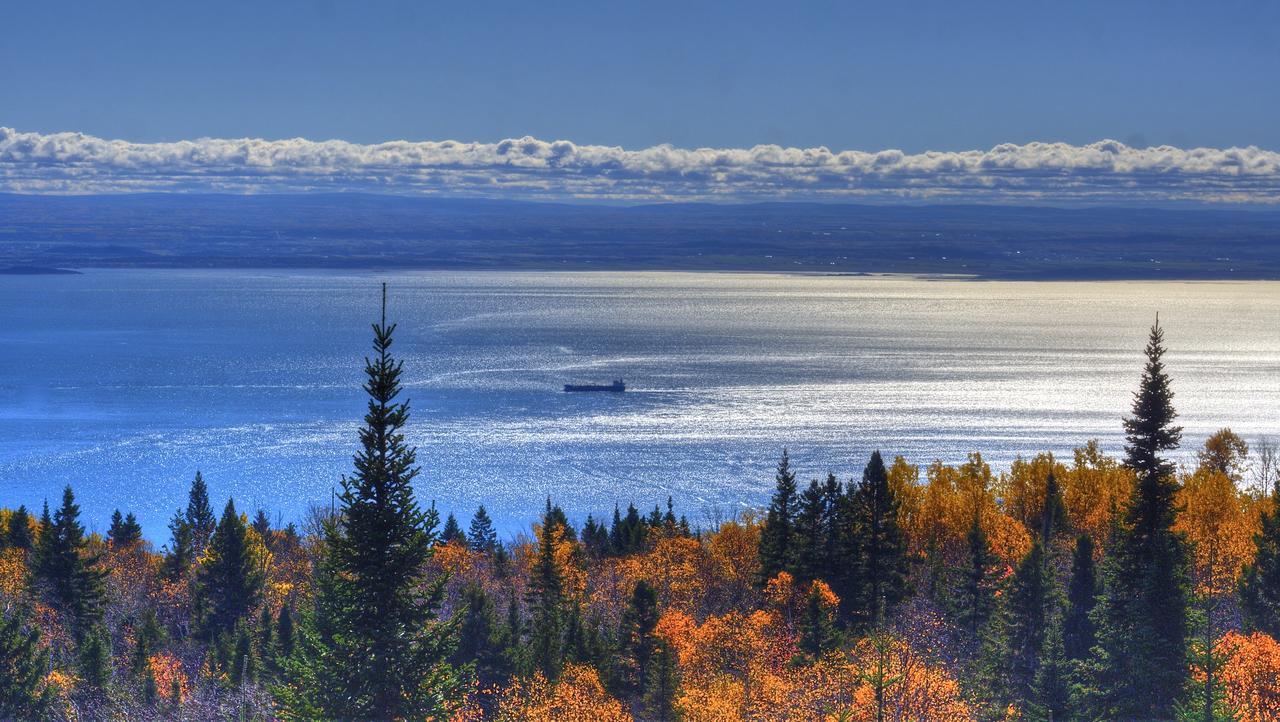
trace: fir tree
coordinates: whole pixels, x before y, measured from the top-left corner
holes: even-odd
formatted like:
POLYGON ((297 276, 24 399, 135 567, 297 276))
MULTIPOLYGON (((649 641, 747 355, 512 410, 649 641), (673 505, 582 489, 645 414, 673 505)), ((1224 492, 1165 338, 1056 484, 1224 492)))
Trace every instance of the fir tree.
POLYGON ((643 692, 649 669, 656 639, 654 632, 659 619, 657 590, 646 581, 640 580, 635 586, 623 616, 620 637, 631 668, 633 689, 643 692))
POLYGON ((497 535, 492 522, 484 506, 480 505, 477 509, 470 523, 468 539, 472 549, 478 552, 492 553, 497 544, 497 535))
POLYGON ((680 719, 679 711, 675 703, 676 697, 679 690, 679 681, 676 654, 665 641, 657 640, 654 646, 649 674, 647 675, 643 698, 644 719, 654 722, 675 722, 680 719))
POLYGON ((549 681, 558 679, 563 660, 563 649, 566 615, 566 599, 562 575, 555 558, 555 541, 562 528, 559 522, 553 519, 550 509, 544 515, 544 520, 539 538, 538 556, 533 566, 526 595, 526 602, 530 611, 529 654, 534 669, 541 672, 549 681))
POLYGON ((29 550, 34 547, 34 538, 30 526, 30 515, 25 505, 20 505, 10 518, 6 539, 6 545, 10 548, 29 550))
POLYGON ((110 678, 111 664, 109 642, 106 631, 98 625, 86 633, 83 641, 80 646, 78 663, 80 675, 86 684, 99 690, 106 686, 110 678))
POLYGON ((1057 533, 1065 530, 1067 521, 1066 511, 1061 488, 1051 470, 1046 479, 1045 499, 1040 512, 1036 521, 1036 528, 1047 549, 1057 533))
POLYGON ((794 573, 796 581, 804 583, 819 579, 831 582, 832 562, 828 555, 829 548, 827 536, 828 530, 828 516, 827 499, 819 482, 815 478, 800 496, 799 507, 795 522, 795 556, 794 573))
POLYGON ((581 535, 583 547, 591 557, 598 559, 607 556, 609 552, 609 533, 604 525, 595 521, 593 516, 589 514, 583 528, 581 535))
POLYGON ((164 638, 164 631, 158 621, 153 609, 145 609, 134 633, 134 647, 130 666, 132 673, 136 676, 142 676, 150 670, 150 659, 162 643, 164 638))
POLYGON ((162 569, 162 575, 171 581, 177 581, 183 578, 187 573, 195 559, 193 532, 180 511, 174 515, 168 526, 171 534, 171 541, 167 547, 162 569))
POLYGON ((1095 628, 1092 617, 1098 593, 1093 553, 1094 546, 1091 537, 1082 533, 1077 540, 1073 555, 1071 574, 1067 598, 1067 607, 1063 623, 1063 638, 1064 654, 1068 660, 1079 661, 1088 658, 1095 643, 1095 628))
POLYGON ((395 326, 386 324, 384 284, 382 320, 373 326, 374 356, 365 363, 368 405, 360 435, 361 449, 354 458, 355 476, 342 478, 339 513, 324 528, 324 555, 319 566, 314 614, 310 618, 307 649, 296 665, 297 684, 279 694, 284 708, 295 715, 334 718, 428 718, 449 716, 461 697, 462 678, 447 662, 456 641, 456 618, 441 622, 438 618, 446 577, 429 577, 426 566, 437 538, 429 516, 415 502, 412 483, 418 472, 415 449, 407 446, 401 430, 409 418, 408 402, 400 402, 402 363, 390 355, 395 326))
POLYGON ((82 639, 84 634, 101 619, 104 600, 104 578, 108 572, 100 567, 98 555, 89 552, 83 529, 79 522, 79 507, 75 503, 71 486, 64 488, 62 505, 49 522, 46 504, 39 543, 35 556, 35 577, 43 589, 46 601, 66 615, 76 639, 82 639))
POLYGON ((118 508, 113 514, 108 533, 108 540, 115 548, 124 548, 141 541, 142 533, 140 525, 132 512, 122 517, 118 508))
POLYGON ((971 639, 977 639, 989 620, 994 607, 994 584, 991 573, 994 558, 991 552, 986 534, 980 523, 979 515, 975 513, 971 527, 966 537, 969 550, 968 565, 962 571, 961 584, 957 592, 957 600, 960 606, 957 615, 960 626, 969 633, 971 639))
POLYGON ((1101 695, 1101 714, 1112 717, 1167 718, 1186 685, 1188 653, 1189 556, 1184 536, 1174 531, 1176 483, 1173 463, 1162 455, 1179 444, 1181 429, 1171 424, 1176 416, 1171 402, 1173 396, 1163 362, 1163 333, 1158 324, 1152 327, 1146 351, 1147 360, 1139 391, 1135 394, 1132 415, 1126 419, 1126 465, 1136 474, 1136 484, 1104 566, 1104 590, 1096 616, 1101 675, 1096 681, 1101 695))
POLYGON ((248 528, 243 517, 236 512, 234 501, 229 499, 216 529, 209 542, 206 557, 196 573, 196 606, 198 610, 199 630, 205 639, 212 639, 218 635, 230 632, 250 613, 260 598, 264 580, 261 558, 248 543, 248 528))
POLYGON ((295 644, 295 637, 294 624, 291 610, 288 605, 283 605, 276 622, 276 630, 275 637, 277 650, 281 659, 286 659, 292 656, 295 644))
POLYGON ((460 627, 459 642, 452 658, 454 666, 473 665, 481 689, 501 683, 511 671, 504 653, 507 643, 504 626, 499 621, 496 605, 490 595, 479 584, 469 584, 462 590, 461 601, 465 606, 460 627))
POLYGON ((1239 592, 1242 617, 1246 631, 1260 631, 1280 640, 1280 480, 1272 489, 1269 507, 1262 511, 1259 531, 1253 536, 1254 552, 1252 560, 1245 565, 1239 583, 1239 592))
POLYGON ((466 538, 454 514, 448 514, 446 522, 441 534, 441 541, 444 543, 450 543, 456 541, 465 541, 466 538))
POLYGON ((761 533, 759 552, 760 564, 760 575, 759 584, 763 585, 782 571, 793 570, 796 550, 794 534, 795 516, 798 509, 795 473, 791 470, 788 452, 784 449, 775 474, 775 488, 761 533))
POLYGON ((0 719, 44 719, 52 701, 52 692, 44 680, 48 667, 48 654, 42 648, 38 629, 28 621, 26 613, 15 605, 0 605, 0 719))
POLYGON ((210 504, 207 486, 200 471, 197 471, 188 494, 188 502, 183 519, 191 532, 193 556, 198 558, 202 554, 209 542, 216 528, 216 518, 210 504))
POLYGON ((851 499, 853 526, 857 531, 853 553, 857 566, 856 584, 852 588, 855 617, 865 630, 883 623, 890 611, 905 597, 907 565, 905 541, 897 520, 898 502, 888 483, 887 472, 880 453, 876 450, 865 468, 861 482, 856 488, 851 499))
POLYGON ((1056 615, 1050 620, 1039 656, 1039 665, 1032 683, 1027 708, 1026 719, 1049 722, 1073 718, 1070 698, 1070 664, 1066 659, 1063 643, 1062 617, 1056 615))
POLYGON ((272 538, 270 519, 265 510, 259 508, 250 526, 263 542, 266 546, 270 547, 272 538))
POLYGON ((839 639, 830 611, 821 595, 817 584, 811 584, 805 598, 804 604, 797 622, 797 641, 800 651, 812 659, 817 659, 827 652, 838 647, 839 639))
POLYGON ((246 625, 242 622, 236 626, 234 651, 229 661, 228 670, 230 682, 236 688, 255 681, 257 673, 257 660, 254 653, 251 635, 246 625))
POLYGON ((1054 596, 1052 575, 1046 563, 1044 548, 1040 540, 1036 539, 1027 555, 1021 560, 1000 601, 1000 611, 996 619, 995 648, 988 664, 998 668, 1006 697, 1022 704, 1032 700, 1032 686, 1040 669, 1041 651, 1045 644, 1049 624, 1053 617, 1056 600, 1054 596))

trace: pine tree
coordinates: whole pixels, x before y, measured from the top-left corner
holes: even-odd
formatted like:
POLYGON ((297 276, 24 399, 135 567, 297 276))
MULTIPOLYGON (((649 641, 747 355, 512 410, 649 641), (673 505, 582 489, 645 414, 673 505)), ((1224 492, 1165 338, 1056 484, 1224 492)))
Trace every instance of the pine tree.
POLYGON ((270 519, 265 510, 258 509, 250 526, 264 543, 264 544, 270 548, 272 539, 270 519))
POLYGON ((196 605, 198 612, 198 627, 204 639, 212 639, 218 635, 230 632, 249 614, 259 601, 264 581, 264 573, 259 553, 249 545, 248 527, 243 517, 237 513, 233 500, 229 499, 216 529, 209 541, 208 550, 196 574, 196 605))
POLYGON ((804 604, 797 622, 797 641, 799 649, 811 659, 818 659, 825 653, 838 647, 839 639, 832 616, 821 595, 817 584, 811 584, 805 598, 804 604))
POLYGON ((105 687, 110 678, 111 667, 109 641, 105 630, 98 626, 87 632, 79 650, 79 668, 80 674, 85 683, 91 687, 99 689, 105 687))
POLYGON ((1158 324, 1152 327, 1146 351, 1147 361, 1139 391, 1135 394, 1132 415, 1124 420, 1126 432, 1126 465, 1136 474, 1136 485, 1103 568, 1104 590, 1096 617, 1098 642, 1101 651, 1097 687, 1102 692, 1100 713, 1114 717, 1167 718, 1186 685, 1188 653, 1189 555, 1184 536, 1174 531, 1176 483, 1173 463, 1161 454, 1177 447, 1182 429, 1171 424, 1176 416, 1171 401, 1173 396, 1163 362, 1163 333, 1158 324))
POLYGON ((830 582, 832 567, 831 561, 828 556, 828 517, 827 499, 819 482, 815 478, 800 496, 799 507, 795 522, 795 557, 794 572, 796 581, 804 583, 819 579, 830 582))
POLYGON ((255 681, 257 672, 257 660, 254 654, 251 635, 245 624, 242 622, 236 626, 235 637, 235 645, 228 669, 231 684, 236 688, 255 681))
POLYGON ((1046 479, 1046 487, 1045 500, 1037 520, 1036 528, 1046 547, 1050 546, 1056 534, 1066 529, 1067 520, 1066 511, 1061 488, 1051 470, 1046 479))
POLYGON ((994 560, 986 534, 980 523, 979 515, 975 513, 971 528, 966 538, 969 549, 969 565, 962 570, 961 586, 957 591, 957 600, 960 606, 957 617, 962 628, 968 631, 971 639, 977 639, 989 620, 995 605, 994 586, 991 571, 994 560))
POLYGON ((635 585, 622 619, 620 637, 631 668, 633 689, 643 693, 656 641, 654 634, 659 618, 657 590, 646 581, 642 580, 635 585))
POLYGON ((195 556, 193 531, 180 511, 174 515, 168 526, 171 534, 171 541, 167 548, 162 569, 162 576, 171 581, 178 581, 184 577, 194 562, 195 556))
POLYGON ((1253 558, 1244 568, 1239 583, 1240 606, 1245 629, 1249 631, 1260 631, 1280 640, 1280 481, 1276 482, 1271 494, 1269 508, 1264 508, 1261 515, 1259 531, 1253 536, 1254 552, 1253 558))
POLYGON ((1043 645, 1039 653, 1039 665, 1032 683, 1027 708, 1026 719, 1049 722, 1073 718, 1070 691, 1071 669, 1064 652, 1062 618, 1055 615, 1049 622, 1043 645))
POLYGON ((480 505, 477 509, 470 523, 468 539, 472 549, 478 552, 491 553, 497 544, 497 535, 492 522, 484 506, 480 505))
POLYGON ((446 522, 441 534, 441 541, 444 543, 450 543, 456 541, 465 541, 466 538, 454 514, 448 514, 446 522))
POLYGON ((798 510, 796 477, 790 466, 789 454, 784 450, 775 475, 775 489, 761 532, 759 554, 761 566, 759 584, 763 585, 782 571, 791 571, 794 567, 795 543, 794 532, 795 516, 798 510))
POLYGON ((10 548, 25 550, 31 550, 34 546, 34 538, 30 526, 30 515, 25 505, 20 505, 10 518, 6 539, 6 545, 10 548))
POLYGON ((127 516, 122 516, 118 509, 113 513, 108 533, 108 540, 113 547, 124 548, 141 541, 142 535, 142 530, 134 514, 130 512, 127 516))
POLYGON ((676 654, 665 641, 657 640, 654 647, 649 672, 646 680, 643 698, 644 719, 654 722, 676 722, 681 718, 675 702, 679 687, 679 681, 676 654))
POLYGON ((461 600, 465 607, 460 628, 458 645, 452 657, 452 662, 457 668, 470 664, 474 666, 478 683, 482 689, 500 683, 512 671, 504 654, 508 641, 505 637, 505 629, 499 620, 496 605, 491 596, 478 584, 468 584, 462 591, 461 600))
POLYGON ((412 482, 417 475, 416 450, 406 445, 401 431, 410 416, 408 402, 400 402, 402 363, 390 354, 395 326, 386 324, 384 283, 382 320, 373 326, 374 356, 365 363, 368 408, 360 434, 361 449, 354 459, 355 476, 342 478, 339 513, 324 528, 324 553, 317 576, 315 610, 310 617, 305 654, 294 665, 297 683, 278 695, 286 713, 333 718, 427 718, 448 716, 461 698, 462 679, 447 661, 456 641, 457 617, 443 621, 438 618, 446 577, 428 575, 426 567, 437 537, 428 514, 415 503, 412 482))
POLYGON ((995 633, 996 647, 987 663, 998 668, 1006 698, 1025 704, 1032 699, 1032 687, 1040 668, 1041 654, 1056 605, 1052 576, 1046 562, 1044 549, 1040 540, 1036 539, 1027 555, 1022 559, 1001 598, 995 633))
POLYGON ((874 627, 885 621, 891 610, 905 597, 907 566, 905 541, 897 520, 898 502, 888 483, 887 472, 880 454, 877 450, 872 455, 851 498, 853 528, 857 530, 853 555, 857 565, 856 583, 851 590, 855 619, 864 630, 874 627))
POLYGON ((38 628, 30 624, 26 613, 15 605, 1 605, 0 610, 0 719, 44 719, 52 701, 52 692, 44 681, 48 665, 48 653, 42 649, 38 628))
POLYGON ((294 624, 291 609, 287 604, 281 608, 276 624, 276 648, 281 659, 287 659, 293 655, 295 644, 295 637, 294 624))
POLYGON ((47 505, 42 520, 42 529, 35 557, 34 574, 47 602, 67 616, 75 639, 82 639, 85 633, 101 619, 104 597, 104 578, 108 572, 99 565, 99 557, 89 551, 83 528, 79 522, 79 507, 75 503, 71 486, 64 489, 62 506, 49 521, 47 505))
POLYGON ((189 491, 187 507, 183 519, 191 531, 193 556, 198 558, 204 551, 210 540, 216 527, 216 518, 210 504, 207 487, 200 471, 197 471, 189 491))
POLYGON ((535 670, 541 672, 549 681, 558 679, 563 661, 566 614, 566 597, 562 575, 555 558, 555 541, 562 527, 547 509, 539 537, 538 555, 532 569, 526 594, 526 602, 530 611, 529 653, 531 662, 535 670))
POLYGON ((1098 593, 1093 553, 1094 546, 1091 538, 1086 534, 1080 534, 1074 549, 1066 612, 1063 622, 1063 638, 1064 654, 1068 660, 1079 661, 1088 658, 1095 643, 1095 627, 1092 619, 1098 593))
POLYGON ((154 610, 148 609, 143 612, 134 634, 134 650, 132 655, 130 667, 132 672, 135 676, 142 676, 150 670, 150 659, 162 643, 164 638, 164 631, 158 621, 154 610))

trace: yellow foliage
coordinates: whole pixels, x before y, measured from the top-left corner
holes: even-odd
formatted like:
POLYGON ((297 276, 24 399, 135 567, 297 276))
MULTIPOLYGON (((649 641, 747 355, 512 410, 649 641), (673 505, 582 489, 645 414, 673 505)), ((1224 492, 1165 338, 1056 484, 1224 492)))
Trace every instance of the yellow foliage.
POLYGON ((1114 459, 1102 453, 1096 440, 1092 440, 1084 447, 1075 449, 1073 466, 1068 467, 1060 479, 1068 518, 1073 529, 1089 535, 1099 551, 1105 548, 1113 521, 1128 502, 1134 483, 1132 472, 1114 459))
POLYGON ((13 548, 0 551, 0 596, 17 596, 24 589, 26 581, 25 550, 13 548))
POLYGON ((1192 544, 1197 592, 1217 595, 1232 591, 1243 566, 1253 555, 1252 535, 1257 531, 1257 517, 1246 512, 1245 498, 1237 489, 1234 480, 1225 473, 1204 466, 1183 478, 1183 485, 1178 495, 1179 513, 1175 522, 1175 529, 1184 533, 1192 544))
POLYGON ((629 722, 633 719, 619 701, 611 697, 603 688, 594 669, 584 665, 566 665, 558 683, 551 684, 539 673, 526 680, 516 679, 500 692, 496 716, 498 720, 516 722, 629 722))

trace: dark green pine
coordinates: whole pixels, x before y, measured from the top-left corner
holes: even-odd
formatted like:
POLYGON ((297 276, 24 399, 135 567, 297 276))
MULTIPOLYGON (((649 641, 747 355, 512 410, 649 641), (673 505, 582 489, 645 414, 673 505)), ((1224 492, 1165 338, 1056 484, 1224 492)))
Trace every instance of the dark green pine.
POLYGON ((1036 529, 1047 548, 1058 533, 1067 529, 1067 516, 1061 488, 1054 474, 1050 471, 1046 479, 1046 486, 1045 499, 1036 522, 1036 529))
POLYGON ((781 572, 794 570, 795 543, 794 532, 795 519, 798 509, 796 474, 791 470, 788 452, 784 449, 775 474, 775 487, 761 532, 759 555, 761 566, 759 584, 764 584, 781 572))
POLYGON ((817 659, 827 652, 836 648, 839 643, 839 636, 830 614, 818 590, 817 585, 811 585, 806 595, 804 604, 797 621, 797 641, 800 651, 812 659, 817 659))
POLYGON ((635 585, 622 619, 620 636, 630 669, 630 681, 634 691, 643 692, 645 681, 647 677, 656 639, 654 632, 659 620, 658 598, 656 589, 646 581, 642 580, 635 585))
POLYGON ((373 325, 374 354, 365 361, 367 412, 359 435, 361 447, 354 459, 355 475, 342 478, 336 516, 324 526, 324 554, 317 573, 315 609, 309 620, 304 653, 292 667, 295 683, 279 692, 281 706, 295 715, 351 719, 432 718, 449 716, 461 697, 463 679, 447 661, 456 643, 457 618, 439 619, 446 577, 426 570, 437 538, 429 516, 416 502, 412 482, 418 474, 415 449, 406 444, 402 430, 409 418, 409 403, 397 400, 401 392, 402 363, 391 355, 395 326, 386 323, 384 284, 382 320, 373 325))
POLYGON ((475 551, 488 553, 492 552, 497 543, 497 535, 492 522, 484 506, 480 505, 477 509, 470 523, 469 529, 468 540, 471 547, 475 551))
POLYGON ((679 689, 679 680, 676 654, 666 642, 659 640, 655 645, 642 699, 644 715, 643 719, 655 722, 674 722, 680 718, 679 710, 676 704, 676 700, 679 689))
POLYGON ((200 471, 197 472, 188 493, 188 502, 183 519, 191 533, 194 556, 198 557, 202 554, 215 530, 217 521, 210 503, 207 486, 200 471))
POLYGON ((229 499, 214 533, 210 539, 207 554, 196 575, 195 597, 198 619, 198 629, 203 639, 210 640, 222 634, 231 632, 254 608, 260 599, 264 578, 260 559, 255 558, 248 546, 247 532, 248 526, 236 510, 233 500, 229 499))
POLYGON ((1036 538, 1030 551, 1020 562, 1001 599, 1000 629, 997 634, 1000 649, 990 664, 998 665, 1006 694, 1009 699, 1024 703, 1032 699, 1032 687, 1039 670, 1049 624, 1055 612, 1055 601, 1051 573, 1045 561, 1045 550, 1040 540, 1036 538))
POLYGON ((276 622, 275 643, 278 654, 281 659, 286 659, 293 654, 295 643, 295 631, 292 613, 289 605, 284 605, 281 609, 276 622))
POLYGON ((1280 480, 1271 491, 1270 508, 1263 511, 1259 531, 1253 536, 1254 552, 1252 560, 1245 566, 1239 584, 1239 591, 1243 621, 1246 630, 1263 632, 1280 640, 1280 480))
POLYGON ((454 514, 450 513, 447 517, 445 525, 442 531, 441 538, 442 542, 447 543, 458 541, 465 541, 465 536, 454 514))
POLYGON ((853 587, 853 599, 856 623, 863 629, 874 628, 885 622, 893 610, 906 594, 907 561, 905 540, 898 522, 899 504, 889 485, 887 473, 880 451, 872 454, 852 497, 853 527, 857 530, 854 553, 857 565, 856 582, 853 587))
POLYGON ((1163 361, 1163 333, 1158 324, 1152 327, 1146 351, 1146 365, 1130 416, 1126 420, 1126 464, 1136 475, 1136 485, 1103 567, 1103 593, 1096 615, 1099 654, 1095 684, 1101 695, 1100 715, 1123 718, 1168 718, 1184 689, 1188 675, 1188 612, 1190 594, 1188 545, 1183 536, 1173 530, 1178 487, 1172 462, 1163 455, 1178 446, 1181 430, 1171 422, 1177 417, 1172 405, 1173 394, 1163 361))
POLYGON ((46 504, 42 520, 42 527, 34 557, 34 577, 47 602, 66 616, 74 637, 78 640, 101 619, 105 596, 104 581, 107 571, 100 566, 98 556, 89 551, 83 527, 79 522, 79 508, 75 501, 71 486, 64 488, 62 505, 50 521, 46 504))
POLYGON ((1095 643, 1095 627, 1092 617, 1098 594, 1095 565, 1093 556, 1094 546, 1091 537, 1082 533, 1078 538, 1073 553, 1071 574, 1067 595, 1067 606, 1063 621, 1063 645, 1066 658, 1075 661, 1084 660, 1089 656, 1095 643))
POLYGON ((123 517, 118 509, 113 513, 108 533, 108 541, 115 548, 126 548, 140 541, 142 537, 141 527, 132 511, 123 517))
POLYGON ((805 583, 818 579, 830 580, 831 563, 827 555, 827 518, 826 498, 819 482, 815 478, 799 497, 799 508, 795 522, 795 555, 794 574, 798 582, 805 583))
POLYGON ((45 676, 48 669, 48 654, 42 647, 38 629, 30 623, 26 612, 15 604, 0 606, 0 719, 44 719, 52 703, 52 691, 45 683, 45 676))
POLYGON ((192 529, 185 519, 184 515, 180 511, 175 513, 168 526, 172 537, 166 548, 162 569, 162 575, 173 582, 185 577, 195 559, 194 539, 192 529))
POLYGON ((20 506, 10 518, 9 526, 6 536, 6 547, 19 549, 28 550, 34 548, 34 538, 30 526, 30 516, 26 506, 20 506))
POLYGON ((544 516, 543 529, 539 539, 538 555, 531 571, 525 599, 530 613, 530 623, 528 649, 529 659, 535 671, 540 671, 549 681, 558 679, 563 661, 566 618, 566 598, 563 579, 555 558, 554 533, 558 525, 549 510, 544 516))

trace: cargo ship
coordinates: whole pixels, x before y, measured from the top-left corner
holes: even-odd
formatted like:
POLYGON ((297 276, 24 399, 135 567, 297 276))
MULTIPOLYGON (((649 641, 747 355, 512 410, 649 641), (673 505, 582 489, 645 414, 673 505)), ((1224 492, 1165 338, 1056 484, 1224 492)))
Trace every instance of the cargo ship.
POLYGON ((611 392, 618 393, 626 391, 626 387, 622 379, 616 379, 610 384, 568 384, 564 385, 564 392, 611 392))

